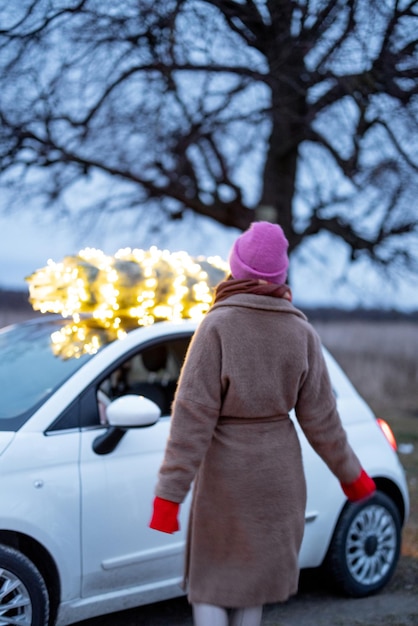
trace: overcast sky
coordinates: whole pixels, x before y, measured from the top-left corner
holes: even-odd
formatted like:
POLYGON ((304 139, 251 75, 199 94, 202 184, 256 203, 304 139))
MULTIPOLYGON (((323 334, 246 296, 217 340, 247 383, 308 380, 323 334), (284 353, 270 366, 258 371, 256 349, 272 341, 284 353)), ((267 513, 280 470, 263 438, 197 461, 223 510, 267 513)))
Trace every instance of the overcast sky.
MULTIPOLYGON (((52 215, 40 219, 39 213, 34 220, 28 212, 10 217, 0 217, 0 287, 27 290, 26 276, 46 265, 48 260, 61 261, 64 256, 75 254, 84 247, 94 247, 102 249, 108 254, 113 254, 120 248, 129 247, 148 248, 153 245, 173 251, 184 250, 193 256, 218 254, 226 259, 232 243, 239 232, 235 230, 224 229, 206 220, 192 216, 185 223, 175 222, 162 234, 149 235, 138 225, 130 224, 127 220, 123 226, 120 219, 114 224, 107 222, 105 233, 94 227, 87 232, 76 224, 52 221, 52 215)), ((348 281, 341 278, 348 268, 347 251, 343 244, 336 243, 324 236, 308 243, 291 263, 291 280, 295 304, 302 306, 334 306, 347 308, 364 307, 376 307, 401 310, 418 310, 418 278, 396 276, 391 280, 381 278, 365 263, 348 270, 348 281)))

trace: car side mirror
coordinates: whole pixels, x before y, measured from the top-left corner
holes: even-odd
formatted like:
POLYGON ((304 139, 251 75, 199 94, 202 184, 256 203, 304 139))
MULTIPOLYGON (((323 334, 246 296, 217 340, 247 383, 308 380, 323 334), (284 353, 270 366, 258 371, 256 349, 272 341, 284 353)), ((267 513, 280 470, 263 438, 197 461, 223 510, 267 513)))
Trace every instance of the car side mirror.
POLYGON ((143 427, 150 426, 156 423, 161 415, 161 411, 157 404, 143 396, 130 394, 114 399, 106 408, 106 414, 109 425, 124 428, 143 427))
POLYGON ((152 426, 157 422, 161 414, 160 408, 153 402, 143 396, 133 395, 129 394, 118 398, 111 402, 106 408, 106 415, 109 425, 105 432, 97 437, 93 442, 93 449, 96 454, 102 455, 110 453, 114 450, 128 429, 152 426))

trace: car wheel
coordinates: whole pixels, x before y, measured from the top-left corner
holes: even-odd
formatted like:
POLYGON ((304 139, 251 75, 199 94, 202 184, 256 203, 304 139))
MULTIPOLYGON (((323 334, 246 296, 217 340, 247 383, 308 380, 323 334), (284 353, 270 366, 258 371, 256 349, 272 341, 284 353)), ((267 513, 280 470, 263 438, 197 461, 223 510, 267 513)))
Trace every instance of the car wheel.
POLYGON ((24 555, 15 549, 7 546, 0 545, 0 624, 18 624, 24 626, 44 626, 48 624, 49 614, 49 601, 48 594, 44 580, 35 565, 24 555))
POLYGON ((355 597, 361 597, 369 595, 378 591, 384 587, 390 579, 395 569, 400 554, 401 538, 401 526, 399 513, 397 508, 391 499, 381 492, 376 492, 374 496, 363 502, 348 504, 341 515, 334 533, 328 553, 326 565, 332 581, 345 594, 355 597))

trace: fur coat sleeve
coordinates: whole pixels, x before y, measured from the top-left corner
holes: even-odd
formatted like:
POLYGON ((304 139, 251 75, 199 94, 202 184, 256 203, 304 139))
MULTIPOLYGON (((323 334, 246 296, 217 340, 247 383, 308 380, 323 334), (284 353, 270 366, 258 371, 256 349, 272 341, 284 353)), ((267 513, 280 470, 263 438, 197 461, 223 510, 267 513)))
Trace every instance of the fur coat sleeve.
POLYGON ((309 336, 308 347, 308 360, 309 366, 306 370, 299 392, 295 410, 297 418, 310 444, 331 470, 342 483, 352 483, 361 473, 361 464, 348 442, 346 434, 337 411, 336 402, 327 368, 322 351, 319 337, 313 329, 309 336))

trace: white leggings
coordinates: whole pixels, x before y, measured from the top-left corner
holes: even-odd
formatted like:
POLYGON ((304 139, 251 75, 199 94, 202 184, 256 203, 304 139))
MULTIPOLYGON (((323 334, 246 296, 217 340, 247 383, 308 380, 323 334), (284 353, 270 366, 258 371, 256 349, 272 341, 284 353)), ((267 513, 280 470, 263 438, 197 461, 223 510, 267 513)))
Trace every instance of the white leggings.
POLYGON ((193 609, 193 614, 194 626, 261 626, 263 606, 259 606, 240 609, 232 609, 228 617, 229 612, 224 608, 212 605, 199 603, 192 605, 193 609))

